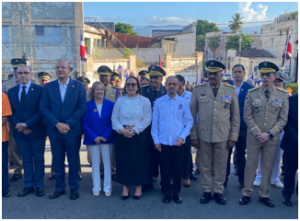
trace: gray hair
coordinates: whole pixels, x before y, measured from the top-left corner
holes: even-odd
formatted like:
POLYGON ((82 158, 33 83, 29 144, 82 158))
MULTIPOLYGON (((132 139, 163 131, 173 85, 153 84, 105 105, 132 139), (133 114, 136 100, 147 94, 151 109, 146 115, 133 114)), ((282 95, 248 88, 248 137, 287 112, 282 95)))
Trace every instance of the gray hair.
POLYGON ((29 70, 31 74, 32 72, 32 68, 30 66, 26 65, 21 65, 23 66, 19 66, 16 71, 18 72, 18 69, 22 67, 27 67, 29 70))
POLYGON ((168 77, 167 78, 165 82, 167 83, 170 78, 172 78, 176 79, 178 85, 180 83, 179 79, 175 76, 172 75, 168 77))

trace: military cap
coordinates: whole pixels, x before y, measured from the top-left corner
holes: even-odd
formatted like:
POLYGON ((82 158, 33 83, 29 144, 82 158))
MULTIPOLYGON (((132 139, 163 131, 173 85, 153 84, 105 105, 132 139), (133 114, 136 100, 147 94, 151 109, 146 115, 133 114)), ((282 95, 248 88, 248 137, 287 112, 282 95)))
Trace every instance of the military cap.
POLYGON ((162 77, 166 75, 166 72, 160 67, 155 65, 151 65, 151 67, 150 65, 148 69, 149 75, 150 76, 162 76, 162 77))
POLYGON ((276 74, 276 78, 275 81, 277 79, 283 81, 284 81, 284 76, 281 72, 277 72, 276 74))
POLYGON ((141 71, 137 74, 141 77, 149 78, 150 76, 148 71, 144 70, 141 71))
POLYGON ((14 73, 13 75, 12 73, 8 75, 8 80, 12 79, 14 75, 14 73))
POLYGON ((39 72, 38 74, 38 78, 41 80, 50 80, 52 78, 50 74, 46 72, 39 72))
POLYGON ((213 60, 209 60, 211 61, 207 61, 206 64, 206 70, 211 73, 217 72, 221 71, 225 69, 225 65, 220 62, 213 60))
POLYGON ((88 78, 84 77, 79 77, 78 76, 77 81, 82 82, 86 87, 89 83, 90 85, 90 80, 88 78))
POLYGON ((116 80, 121 78, 119 74, 113 71, 112 75, 111 80, 116 80))
POLYGON ((27 65, 27 63, 23 60, 19 58, 15 58, 11 60, 11 65, 12 65, 14 70, 15 70, 20 66, 27 65))
POLYGON ((112 75, 112 70, 107 66, 103 65, 99 67, 97 71, 98 74, 101 75, 112 75))
POLYGON ((279 70, 278 66, 271 62, 265 61, 260 63, 259 62, 258 68, 261 74, 262 73, 274 73, 274 74, 279 70))

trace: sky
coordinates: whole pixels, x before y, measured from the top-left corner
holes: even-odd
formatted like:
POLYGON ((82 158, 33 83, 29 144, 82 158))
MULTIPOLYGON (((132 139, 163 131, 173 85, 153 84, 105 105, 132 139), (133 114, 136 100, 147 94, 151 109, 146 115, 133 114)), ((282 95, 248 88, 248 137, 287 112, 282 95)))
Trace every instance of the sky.
MULTIPOLYGON (((197 19, 206 20, 219 24, 220 28, 228 26, 228 22, 235 13, 240 13, 243 17, 245 22, 255 22, 274 21, 274 18, 286 11, 290 12, 298 10, 298 2, 215 2, 84 2, 84 17, 93 16, 97 17, 98 20, 104 22, 119 22, 131 24, 133 26, 146 26, 153 25, 157 26, 172 25, 187 25, 197 20, 197 19)), ((261 23, 250 23, 246 26, 254 26, 261 25, 261 23)))

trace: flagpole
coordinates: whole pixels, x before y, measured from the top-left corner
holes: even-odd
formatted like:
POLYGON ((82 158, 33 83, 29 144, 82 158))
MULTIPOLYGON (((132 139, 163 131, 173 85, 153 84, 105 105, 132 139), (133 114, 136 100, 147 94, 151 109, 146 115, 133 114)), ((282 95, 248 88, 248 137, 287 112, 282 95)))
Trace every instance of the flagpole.
POLYGON ((291 75, 290 76, 291 69, 291 64, 292 58, 290 58, 289 73, 289 78, 291 75))

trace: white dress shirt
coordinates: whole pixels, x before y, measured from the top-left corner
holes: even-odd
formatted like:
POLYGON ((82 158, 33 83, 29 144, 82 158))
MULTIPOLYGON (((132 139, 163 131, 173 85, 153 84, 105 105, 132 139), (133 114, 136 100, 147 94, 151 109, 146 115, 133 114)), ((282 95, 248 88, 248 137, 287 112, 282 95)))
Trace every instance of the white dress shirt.
POLYGON ((152 114, 151 104, 148 98, 138 95, 134 97, 128 97, 126 94, 125 96, 119 97, 116 102, 114 106, 111 119, 112 121, 112 128, 120 134, 119 130, 124 128, 124 125, 132 126, 136 133, 138 134, 142 132, 149 126, 151 122, 152 114))
POLYGON ((185 142, 186 137, 190 134, 190 131, 193 125, 193 119, 190 110, 189 103, 188 99, 185 99, 177 95, 172 99, 168 94, 161 97, 155 101, 153 113, 151 134, 155 144, 160 143, 164 145, 175 146, 176 142, 178 138, 182 138, 185 142))
POLYGON ((20 84, 19 89, 19 101, 21 101, 21 95, 23 88, 23 86, 27 87, 25 88, 26 94, 27 96, 30 87, 31 85, 31 81, 30 81, 25 85, 20 84))
POLYGON ((66 83, 64 84, 63 84, 58 80, 59 87, 61 96, 62 102, 64 102, 64 100, 67 89, 69 82, 69 76, 68 79, 66 83))
POLYGON ((189 104, 191 99, 192 93, 186 90, 184 90, 182 94, 183 95, 178 95, 181 97, 188 100, 189 104))
POLYGON ((234 83, 236 90, 238 97, 240 92, 240 91, 244 82, 244 80, 239 87, 235 85, 235 83, 234 83))

